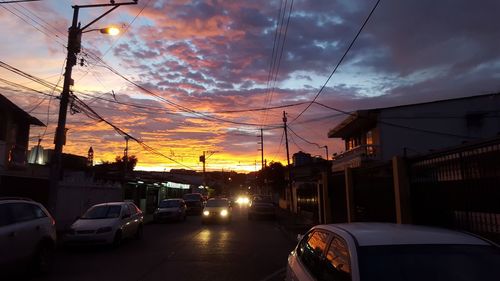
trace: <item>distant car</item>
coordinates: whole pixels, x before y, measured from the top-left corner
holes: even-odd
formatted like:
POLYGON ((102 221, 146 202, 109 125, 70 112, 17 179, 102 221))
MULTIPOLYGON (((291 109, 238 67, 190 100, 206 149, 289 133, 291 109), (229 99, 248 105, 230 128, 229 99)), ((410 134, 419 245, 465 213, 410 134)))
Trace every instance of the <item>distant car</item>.
POLYGON ((186 204, 183 199, 178 198, 174 199, 167 199, 163 200, 159 203, 158 207, 155 211, 154 216, 154 220, 157 221, 173 220, 180 221, 186 220, 186 204))
POLYGON ((45 273, 50 271, 56 242, 56 236, 55 221, 49 212, 41 204, 29 199, 13 198, 0 198, 0 264, 1 272, 6 272, 3 270, 16 271, 12 269, 21 269, 28 265, 31 272, 45 273))
POLYGON ((351 224, 336 224, 315 226, 301 238, 296 247, 289 256, 286 274, 286 281, 333 280, 352 281, 399 280, 411 281, 422 280, 438 281, 475 280, 499 280, 500 272, 500 250, 498 246, 488 241, 469 234, 449 230, 420 226, 377 223, 355 223, 351 224))
POLYGON ((184 194, 182 199, 185 201, 187 208, 186 212, 189 214, 201 214, 202 210, 203 210, 204 202, 203 196, 199 193, 186 193, 188 194, 184 194))
POLYGON ((208 200, 203 210, 202 223, 215 222, 222 222, 229 223, 231 220, 231 209, 229 200, 224 198, 220 199, 213 198, 208 200))
POLYGON ((134 203, 128 202, 112 202, 94 205, 90 208, 76 221, 72 224, 70 230, 65 237, 65 242, 69 244, 112 244, 117 246, 121 243, 123 239, 134 237, 137 239, 141 239, 143 235, 143 213, 134 203))
POLYGON ((248 211, 248 219, 251 220, 257 218, 266 218, 275 219, 276 217, 276 206, 272 200, 271 196, 254 196, 250 204, 248 211))

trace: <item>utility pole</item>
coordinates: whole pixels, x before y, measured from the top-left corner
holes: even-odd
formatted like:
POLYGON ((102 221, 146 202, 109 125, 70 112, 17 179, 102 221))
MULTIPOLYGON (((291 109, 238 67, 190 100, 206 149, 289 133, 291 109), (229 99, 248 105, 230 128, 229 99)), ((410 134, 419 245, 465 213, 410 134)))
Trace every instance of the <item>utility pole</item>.
POLYGON ((206 167, 205 163, 206 163, 205 151, 203 151, 203 155, 199 157, 199 161, 203 163, 203 186, 206 190, 206 167))
POLYGON ((203 163, 203 185, 206 189, 207 180, 206 182, 206 160, 215 153, 219 151, 203 151, 203 156, 202 154, 199 158, 199 161, 203 163), (209 155, 208 156, 205 154, 209 153, 209 155))
POLYGON ((72 24, 68 31, 68 35, 67 54, 63 88, 60 99, 60 106, 59 110, 58 123, 54 140, 55 148, 51 160, 50 180, 49 193, 49 209, 54 215, 56 211, 58 192, 58 183, 62 175, 62 156, 63 146, 66 142, 65 131, 68 104, 70 97, 70 88, 74 83, 72 76, 72 70, 77 61, 77 55, 81 49, 81 38, 84 30, 117 8, 122 5, 135 5, 139 1, 135 0, 133 2, 115 3, 112 0, 110 4, 77 5, 73 6, 73 15, 72 24), (112 7, 112 8, 82 28, 78 20, 79 8, 94 8, 96 7, 112 7))
POLYGON ((289 153, 289 149, 287 133, 287 120, 286 113, 287 112, 283 111, 283 117, 284 129, 286 148, 287 158, 288 178, 289 178, 288 183, 290 194, 290 209, 293 213, 293 190, 292 185, 291 170, 289 153))
POLYGON ((264 150, 263 133, 263 129, 261 128, 260 130, 261 134, 260 134, 261 154, 261 169, 263 170, 265 166, 264 163, 264 150))
POLYGON ((128 164, 129 160, 128 156, 129 146, 128 147, 129 141, 129 135, 125 136, 126 146, 124 152, 124 160, 123 158, 124 164, 124 174, 125 176, 128 170, 128 164))
POLYGON ((326 160, 329 160, 328 146, 326 145, 322 147, 325 148, 326 152, 326 160))

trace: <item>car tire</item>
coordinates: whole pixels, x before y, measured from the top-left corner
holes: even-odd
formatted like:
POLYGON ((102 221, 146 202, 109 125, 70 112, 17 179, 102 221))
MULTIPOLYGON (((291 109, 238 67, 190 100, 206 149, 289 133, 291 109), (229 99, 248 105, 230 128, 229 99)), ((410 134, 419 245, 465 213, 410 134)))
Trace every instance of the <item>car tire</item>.
POLYGON ((42 241, 38 247, 33 258, 33 272, 39 274, 46 274, 50 272, 53 264, 54 258, 54 247, 52 243, 48 241, 42 241))
POLYGON ((119 247, 122 242, 122 235, 121 231, 117 231, 115 234, 113 241, 112 246, 116 248, 117 247, 119 247))
POLYGON ((143 237, 143 225, 141 225, 143 224, 139 225, 136 232, 135 237, 136 240, 141 240, 143 237))

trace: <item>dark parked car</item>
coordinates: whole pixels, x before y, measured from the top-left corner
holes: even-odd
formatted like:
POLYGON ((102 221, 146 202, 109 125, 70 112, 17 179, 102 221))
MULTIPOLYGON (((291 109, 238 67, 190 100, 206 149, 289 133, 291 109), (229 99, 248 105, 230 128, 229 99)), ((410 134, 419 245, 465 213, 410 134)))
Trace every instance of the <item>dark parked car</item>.
POLYGON ((254 196, 250 204, 248 211, 248 219, 251 220, 255 218, 265 218, 276 219, 276 205, 272 200, 271 196, 258 195, 260 196, 254 196))
POLYGON ((186 213, 191 214, 195 214, 200 215, 202 212, 204 203, 203 196, 199 193, 187 193, 189 194, 184 194, 182 199, 185 201, 187 207, 186 212, 186 213))
POLYGON ((172 220, 181 221, 186 220, 186 204, 184 200, 179 198, 174 199, 166 199, 161 201, 159 205, 154 214, 154 221, 161 221, 172 220))

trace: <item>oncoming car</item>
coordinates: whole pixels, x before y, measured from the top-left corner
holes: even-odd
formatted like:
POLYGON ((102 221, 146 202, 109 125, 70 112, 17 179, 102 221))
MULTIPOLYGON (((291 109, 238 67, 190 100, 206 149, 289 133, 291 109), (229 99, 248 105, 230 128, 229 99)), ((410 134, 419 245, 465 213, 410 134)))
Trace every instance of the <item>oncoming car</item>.
POLYGON ((134 237, 138 239, 142 238, 143 230, 143 214, 139 208, 134 204, 130 202, 113 202, 94 205, 90 208, 76 221, 72 225, 69 231, 65 237, 66 244, 110 244, 119 245, 123 239, 134 237))
POLYGON ((354 223, 352 224, 336 224, 315 226, 301 238, 297 246, 289 255, 286 276, 286 281, 333 280, 348 281, 352 280, 373 281, 377 280, 392 281, 400 280, 411 281, 423 280, 430 281, 482 280, 481 281, 498 280, 500 273, 500 250, 498 246, 488 241, 469 234, 448 230, 421 226, 378 223, 354 223))
POLYGON ((213 221, 219 221, 227 223, 231 221, 231 209, 229 200, 225 199, 217 199, 213 198, 208 200, 203 210, 202 217, 202 223, 212 222, 213 221))

